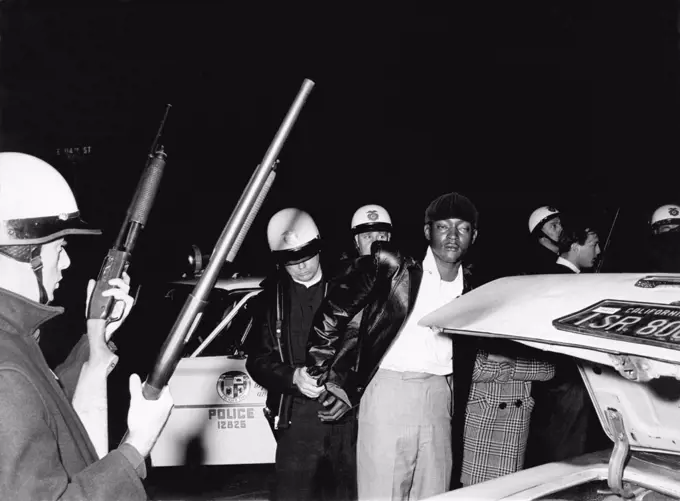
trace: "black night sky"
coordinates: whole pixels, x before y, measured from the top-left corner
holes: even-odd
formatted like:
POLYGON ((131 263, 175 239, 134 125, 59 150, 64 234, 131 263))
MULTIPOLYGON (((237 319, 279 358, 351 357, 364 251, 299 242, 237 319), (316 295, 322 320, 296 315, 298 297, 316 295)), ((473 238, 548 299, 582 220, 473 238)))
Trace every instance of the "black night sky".
POLYGON ((86 218, 107 232, 92 248, 94 270, 116 235, 167 102, 173 105, 162 142, 168 154, 166 174, 136 258, 145 270, 167 271, 171 257, 195 243, 209 253, 245 185, 263 155, 304 78, 315 80, 315 87, 282 153, 278 178, 236 261, 241 271, 266 272, 266 220, 279 208, 296 205, 312 213, 333 250, 348 244, 352 211, 366 203, 381 203, 392 213, 402 245, 413 254, 423 252, 422 215, 429 200, 451 190, 469 195, 482 213, 476 257, 480 262, 511 263, 522 253, 529 213, 543 203, 595 213, 606 232, 618 207, 622 211, 614 233, 609 268, 632 257, 615 257, 631 247, 626 236, 645 233, 644 221, 658 205, 677 201, 678 78, 677 4, 673 1, 607 2, 572 0, 453 2, 429 10, 386 3, 382 6, 337 6, 308 2, 267 3, 118 1, 77 3, 5 0, 2 4, 2 149, 31 152, 57 165, 75 188, 86 218), (91 154, 73 160, 55 154, 58 147, 91 146, 91 154))

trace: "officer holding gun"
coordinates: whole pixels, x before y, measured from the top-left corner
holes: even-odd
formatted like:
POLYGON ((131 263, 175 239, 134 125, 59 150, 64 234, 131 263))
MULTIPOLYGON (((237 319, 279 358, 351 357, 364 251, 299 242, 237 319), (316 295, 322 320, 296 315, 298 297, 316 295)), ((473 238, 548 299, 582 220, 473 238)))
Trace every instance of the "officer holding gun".
MULTIPOLYGON (((72 402, 81 370, 89 355, 88 337, 84 335, 64 363, 52 373, 38 345, 39 329, 48 320, 62 313, 63 308, 48 306, 70 261, 65 246, 65 238, 72 235, 100 234, 99 230, 89 229, 81 219, 74 196, 64 178, 49 164, 28 154, 0 152, 0 402, 0 499, 25 500, 140 500, 148 499, 141 481, 146 475, 144 459, 149 453, 166 422, 173 405, 167 386, 158 400, 148 401, 143 398, 141 381, 137 375, 130 376, 131 403, 128 415, 129 434, 123 444, 100 459, 72 402)), ((119 321, 110 323, 104 333, 106 342, 129 313, 132 304, 126 280, 118 279, 110 282, 112 288, 105 293, 126 305, 119 321)))

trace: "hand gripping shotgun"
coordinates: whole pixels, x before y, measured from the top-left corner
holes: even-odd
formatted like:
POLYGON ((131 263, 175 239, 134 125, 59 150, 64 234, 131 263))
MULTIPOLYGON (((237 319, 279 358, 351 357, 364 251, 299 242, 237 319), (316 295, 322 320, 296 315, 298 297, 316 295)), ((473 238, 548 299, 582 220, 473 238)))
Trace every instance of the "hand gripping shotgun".
POLYGON ((163 118, 150 150, 147 161, 117 238, 104 260, 89 301, 86 313, 89 348, 89 360, 83 365, 73 399, 73 404, 83 423, 99 456, 107 455, 109 445, 108 426, 107 377, 119 359, 109 348, 105 337, 105 329, 107 324, 120 318, 111 316, 114 309, 115 299, 109 296, 103 296, 102 292, 110 289, 109 280, 122 277, 128 268, 132 253, 141 231, 145 226, 159 188, 166 161, 166 154, 161 147, 156 149, 171 105, 167 105, 163 118))
POLYGON ((109 318, 115 302, 114 298, 102 296, 102 292, 110 289, 109 280, 122 277, 123 273, 127 271, 134 248, 141 232, 146 224, 161 182, 167 156, 162 146, 157 149, 158 141, 162 133, 171 105, 167 105, 164 115, 148 156, 147 163, 138 184, 115 243, 109 251, 102 264, 90 302, 87 314, 87 319, 100 319, 114 322, 118 318, 109 318))
POLYGON ((168 382, 174 372, 185 346, 199 322, 207 301, 208 296, 227 257, 234 258, 247 231, 263 202, 276 174, 275 169, 278 155, 314 85, 313 81, 305 79, 294 101, 260 163, 257 167, 224 228, 213 250, 208 265, 184 305, 161 349, 154 366, 143 386, 143 395, 148 400, 155 400, 159 398, 161 390, 168 382))

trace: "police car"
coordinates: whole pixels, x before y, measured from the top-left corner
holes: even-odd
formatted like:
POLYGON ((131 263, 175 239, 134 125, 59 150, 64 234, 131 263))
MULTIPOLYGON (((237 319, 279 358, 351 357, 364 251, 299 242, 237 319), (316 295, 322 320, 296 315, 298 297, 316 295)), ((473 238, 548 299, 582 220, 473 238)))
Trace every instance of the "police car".
MULTIPOLYGON (((151 452, 151 462, 154 467, 182 466, 187 464, 218 465, 259 464, 274 463, 276 443, 263 412, 266 399, 266 390, 254 382, 246 370, 243 346, 253 326, 252 302, 261 291, 261 277, 218 279, 208 299, 208 304, 169 383, 175 406, 163 431, 151 452)), ((165 318, 175 319, 199 279, 194 278, 171 282, 162 298, 153 305, 153 311, 162 311, 165 318)))
POLYGON ((639 274, 567 274, 509 277, 494 281, 459 298, 422 319, 420 323, 457 336, 476 336, 511 339, 534 348, 569 355, 575 358, 604 430, 612 441, 611 449, 557 463, 547 464, 429 498, 432 501, 481 499, 488 500, 605 500, 628 499, 649 500, 680 499, 680 305, 680 276, 639 274))

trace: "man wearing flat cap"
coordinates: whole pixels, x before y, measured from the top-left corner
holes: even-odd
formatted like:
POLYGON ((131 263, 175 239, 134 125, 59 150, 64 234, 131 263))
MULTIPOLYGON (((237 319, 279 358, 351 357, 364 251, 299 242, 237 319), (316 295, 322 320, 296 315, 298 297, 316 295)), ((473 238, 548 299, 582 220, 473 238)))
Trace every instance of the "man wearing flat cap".
POLYGON ((450 484, 454 448, 458 448, 462 428, 452 430, 451 421, 454 401, 457 410, 464 413, 476 352, 470 342, 456 339, 456 359, 467 350, 460 363, 452 364, 454 348, 451 337, 418 325, 418 320, 472 288, 470 272, 463 267, 463 260, 477 236, 478 213, 471 201, 459 193, 450 193, 433 200, 425 212, 424 235, 429 245, 422 263, 403 255, 388 242, 374 242, 371 254, 354 260, 334 281, 315 318, 310 336, 307 372, 336 399, 334 407, 346 410, 359 404, 359 428, 357 450, 359 500, 395 499, 422 499, 448 491, 450 484), (356 326, 349 325, 361 310, 361 324, 356 326), (454 397, 452 380, 460 377, 462 384, 457 383, 454 397))

